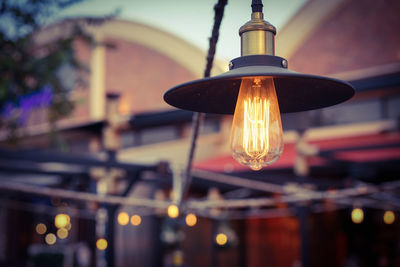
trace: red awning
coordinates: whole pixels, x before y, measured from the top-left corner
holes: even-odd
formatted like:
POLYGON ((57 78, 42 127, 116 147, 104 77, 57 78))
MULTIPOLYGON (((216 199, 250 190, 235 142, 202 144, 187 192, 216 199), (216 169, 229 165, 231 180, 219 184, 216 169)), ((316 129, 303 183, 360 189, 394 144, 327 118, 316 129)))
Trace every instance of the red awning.
MULTIPOLYGON (((332 151, 332 155, 334 159, 343 160, 353 162, 372 162, 394 160, 400 160, 400 133, 383 133, 379 134, 358 136, 311 141, 309 143, 318 147, 320 151, 332 151)), ((194 165, 195 168, 218 172, 237 172, 250 170, 249 168, 236 162, 231 155, 224 155, 197 162, 194 165)), ((264 169, 276 169, 293 168, 297 154, 294 144, 285 144, 283 154, 279 160, 264 169)), ((327 161, 321 157, 311 157, 309 160, 310 166, 321 166, 327 164, 327 161)))

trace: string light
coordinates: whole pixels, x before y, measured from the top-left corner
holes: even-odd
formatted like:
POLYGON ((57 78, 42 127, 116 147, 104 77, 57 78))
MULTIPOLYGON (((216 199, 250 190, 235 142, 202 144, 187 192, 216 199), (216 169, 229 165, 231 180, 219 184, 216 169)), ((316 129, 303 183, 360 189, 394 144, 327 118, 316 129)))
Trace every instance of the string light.
POLYGON ((56 227, 59 228, 65 228, 70 222, 70 216, 66 214, 57 214, 55 217, 54 222, 56 227))
POLYGON ((218 233, 216 237, 216 243, 221 246, 225 245, 227 243, 228 239, 226 234, 222 233, 218 233))
POLYGON ((56 243, 56 236, 52 233, 50 233, 45 236, 45 241, 48 245, 52 245, 56 243))
POLYGON ((40 223, 36 225, 36 232, 41 235, 44 235, 42 234, 46 233, 47 229, 46 225, 42 223, 40 223))
POLYGON ((68 237, 68 230, 65 228, 61 228, 57 230, 57 235, 60 239, 64 239, 68 237))
POLYGON ((195 214, 191 213, 187 214, 187 215, 185 219, 186 224, 191 227, 195 226, 197 222, 197 218, 195 214))
POLYGON ((129 217, 128 213, 124 212, 120 212, 118 215, 117 219, 119 224, 123 226, 127 225, 129 222, 129 217))
POLYGON ((388 210, 386 211, 385 212, 383 218, 385 224, 392 224, 395 220, 395 215, 393 211, 388 210))
POLYGON ((141 224, 141 220, 142 220, 140 216, 136 214, 134 214, 131 218, 131 224, 135 226, 137 226, 141 224))
POLYGON ((101 238, 97 240, 96 245, 97 249, 100 250, 105 250, 107 248, 108 244, 107 240, 103 239, 105 238, 101 238))
POLYGON ((362 209, 360 208, 354 208, 351 213, 351 218, 353 222, 353 223, 360 224, 364 219, 364 213, 362 209))
POLYGON ((167 212, 169 217, 172 218, 177 218, 179 215, 179 208, 175 205, 170 205, 168 208, 167 212))

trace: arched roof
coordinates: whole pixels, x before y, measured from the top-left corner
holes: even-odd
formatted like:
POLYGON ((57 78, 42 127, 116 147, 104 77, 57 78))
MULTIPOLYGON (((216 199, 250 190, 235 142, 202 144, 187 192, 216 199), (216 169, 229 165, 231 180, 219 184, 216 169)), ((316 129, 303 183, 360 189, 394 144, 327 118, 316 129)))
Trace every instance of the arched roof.
MULTIPOLYGON (((72 30, 71 26, 77 22, 93 35, 100 38, 107 37, 116 38, 141 45, 152 49, 172 59, 195 75, 195 77, 201 78, 204 71, 206 60, 206 52, 177 36, 162 30, 141 23, 120 19, 111 19, 96 25, 87 24, 84 19, 69 19, 67 20, 58 22, 42 29, 38 34, 36 39, 39 43, 51 41, 56 36, 64 35, 72 30)), ((221 60, 215 59, 213 68, 212 75, 218 74, 228 70, 227 62, 221 60)))

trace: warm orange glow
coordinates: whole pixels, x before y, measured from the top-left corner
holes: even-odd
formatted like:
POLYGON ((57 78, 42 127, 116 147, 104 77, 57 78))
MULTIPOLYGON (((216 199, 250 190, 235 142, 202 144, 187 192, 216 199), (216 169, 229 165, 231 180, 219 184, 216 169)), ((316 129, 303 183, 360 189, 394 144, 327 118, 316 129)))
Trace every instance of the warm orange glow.
POLYGON ((54 221, 56 227, 59 228, 65 228, 70 222, 70 216, 66 214, 57 214, 54 221))
POLYGON ((393 211, 392 211, 388 210, 390 211, 385 211, 384 216, 383 218, 385 223, 388 224, 392 224, 395 220, 395 213, 394 215, 393 211))
POLYGON ((173 253, 173 266, 182 266, 183 264, 183 252, 178 250, 173 253))
POLYGON ((195 214, 191 213, 187 214, 187 215, 185 219, 187 225, 193 227, 191 226, 195 226, 197 222, 197 218, 195 214))
POLYGON ((64 239, 68 237, 68 230, 65 228, 61 228, 57 230, 57 235, 60 239, 64 239))
POLYGON ((118 110, 118 112, 122 115, 129 115, 131 110, 130 107, 130 103, 127 99, 123 98, 122 97, 119 103, 118 110))
POLYGON ((219 233, 218 235, 217 233, 216 240, 217 244, 221 246, 225 245, 226 244, 228 240, 227 235, 223 233, 219 233))
POLYGON ((42 223, 40 223, 36 225, 36 232, 41 235, 44 235, 42 234, 46 233, 47 229, 46 225, 42 223))
POLYGON ((129 217, 128 213, 124 212, 120 212, 118 215, 117 219, 119 224, 125 226, 123 225, 127 225, 129 222, 129 217))
POLYGON ((175 205, 170 205, 168 208, 167 212, 169 217, 172 218, 177 218, 179 215, 179 208, 175 205))
POLYGON ((279 107, 275 90, 274 83, 272 78, 253 77, 251 78, 243 78, 238 97, 233 120, 230 139, 231 148, 234 158, 240 163, 248 166, 254 170, 259 170, 264 166, 270 165, 279 158, 283 150, 283 137, 279 107))
POLYGON ((243 129, 244 133, 243 136, 242 145, 244 148, 247 155, 252 158, 260 158, 265 156, 269 149, 269 139, 267 134, 268 130, 270 107, 269 109, 270 104, 266 99, 254 98, 249 98, 244 100, 244 111, 246 115, 244 116, 243 129), (253 136, 257 136, 260 138, 250 138, 253 136))
POLYGON ((140 216, 136 214, 132 216, 131 219, 131 224, 135 226, 136 226, 140 225, 142 220, 140 216))
POLYGON ((45 236, 45 241, 48 245, 52 245, 56 243, 56 236, 52 233, 50 233, 45 236))
POLYGON ((101 238, 97 240, 96 245, 97 249, 100 250, 105 250, 107 248, 108 244, 107 240, 103 239, 105 238, 101 238))
POLYGON ((356 208, 352 210, 351 214, 351 218, 353 222, 354 223, 358 224, 362 222, 364 218, 364 214, 362 209, 358 208, 356 208))

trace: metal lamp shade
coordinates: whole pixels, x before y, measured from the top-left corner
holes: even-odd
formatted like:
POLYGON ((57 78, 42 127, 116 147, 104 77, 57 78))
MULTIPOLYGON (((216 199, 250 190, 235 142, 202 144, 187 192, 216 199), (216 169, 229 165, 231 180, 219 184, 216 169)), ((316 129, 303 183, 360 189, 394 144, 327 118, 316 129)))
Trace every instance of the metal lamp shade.
POLYGON ((169 104, 178 108, 203 113, 234 114, 235 107, 242 78, 245 77, 261 76, 273 78, 278 99, 279 106, 281 113, 297 112, 304 111, 326 107, 334 105, 350 99, 354 94, 354 89, 350 84, 340 80, 321 76, 303 74, 294 72, 287 69, 287 61, 281 57, 266 55, 252 55, 235 58, 230 64, 231 70, 218 76, 196 80, 176 86, 167 91, 164 96, 164 100, 169 104))

